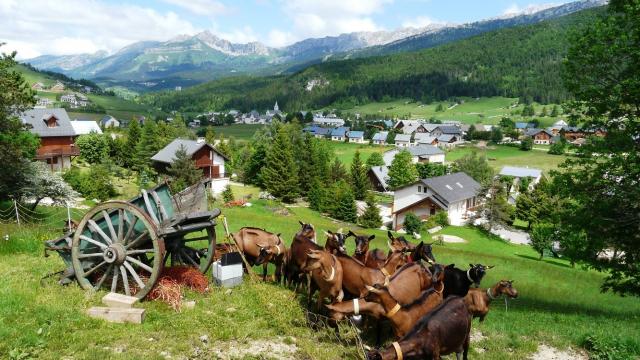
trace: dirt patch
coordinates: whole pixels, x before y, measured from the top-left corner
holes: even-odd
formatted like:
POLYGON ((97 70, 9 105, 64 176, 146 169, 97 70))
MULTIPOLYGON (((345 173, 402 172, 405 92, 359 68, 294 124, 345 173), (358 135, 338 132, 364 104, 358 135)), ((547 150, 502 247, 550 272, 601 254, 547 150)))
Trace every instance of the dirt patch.
POLYGON ((216 343, 212 345, 211 353, 215 358, 224 360, 239 359, 249 356, 254 356, 258 355, 262 358, 282 360, 291 359, 298 349, 294 342, 289 338, 287 342, 284 338, 277 338, 274 340, 259 340, 242 343, 236 341, 222 342, 216 343))
POLYGON ((470 341, 473 343, 482 341, 486 339, 487 337, 483 335, 483 334, 481 331, 472 329, 470 336, 470 341))
POLYGON ((543 344, 538 347, 538 351, 534 354, 529 357, 529 359, 536 360, 588 360, 588 356, 583 353, 572 350, 573 349, 562 350, 543 344))
POLYGON ((439 240, 440 240, 446 243, 466 243, 466 240, 457 236, 451 235, 439 235, 438 241, 439 240))

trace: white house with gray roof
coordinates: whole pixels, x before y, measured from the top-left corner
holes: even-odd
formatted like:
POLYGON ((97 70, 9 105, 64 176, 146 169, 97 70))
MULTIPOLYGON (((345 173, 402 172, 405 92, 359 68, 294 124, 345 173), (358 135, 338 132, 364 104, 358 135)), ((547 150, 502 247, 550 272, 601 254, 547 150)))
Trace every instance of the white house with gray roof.
POLYGON ((515 203, 520 191, 519 192, 520 185, 524 178, 529 178, 528 190, 532 190, 540 181, 542 177, 542 170, 531 168, 527 168, 508 166, 504 166, 501 170, 497 176, 513 177, 513 182, 509 193, 508 202, 511 204, 515 204, 515 203))
POLYGON ((175 139, 151 158, 154 162, 154 167, 161 173, 166 173, 167 168, 172 164, 175 159, 176 152, 183 146, 187 154, 195 161, 195 165, 203 172, 203 177, 211 181, 211 190, 214 195, 221 194, 229 183, 230 175, 225 173, 225 162, 229 159, 210 144, 193 140, 181 139, 175 139))
POLYGON ((417 146, 408 147, 405 149, 394 149, 387 151, 383 154, 383 159, 386 165, 390 166, 392 162, 395 157, 400 151, 405 150, 411 154, 413 163, 437 163, 444 164, 445 160, 445 155, 444 151, 439 148, 435 146, 427 145, 423 145, 417 146))
POLYGON ((412 135, 410 134, 397 134, 394 139, 394 142, 396 147, 400 147, 402 148, 411 146, 411 139, 412 135))
POLYGON ((392 212, 393 228, 397 230, 402 228, 406 215, 411 212, 424 221, 439 211, 446 211, 450 224, 458 226, 463 225, 474 213, 476 208, 480 203, 479 193, 481 185, 465 173, 459 172, 452 174, 420 180, 414 183, 395 190, 392 212))

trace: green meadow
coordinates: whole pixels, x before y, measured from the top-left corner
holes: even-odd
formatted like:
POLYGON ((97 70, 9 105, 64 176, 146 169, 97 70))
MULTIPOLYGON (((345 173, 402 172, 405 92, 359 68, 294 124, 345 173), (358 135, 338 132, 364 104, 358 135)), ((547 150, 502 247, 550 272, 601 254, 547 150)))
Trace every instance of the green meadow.
MULTIPOLYGON (((184 309, 179 314, 161 302, 146 302, 141 305, 148 310, 143 325, 112 324, 87 318, 83 313, 89 306, 98 306, 104 293, 84 292, 75 284, 61 288, 53 279, 40 280, 44 276, 62 268, 63 264, 56 254, 43 258, 42 241, 57 236, 56 231, 32 226, 19 228, 0 224, 0 235, 9 234, 9 241, 0 240, 0 351, 14 359, 32 358, 55 359, 63 358, 162 359, 169 355, 175 358, 215 358, 215 349, 253 345, 263 341, 280 346, 295 346, 295 352, 284 357, 302 359, 356 358, 355 347, 336 343, 327 331, 310 329, 305 324, 303 309, 304 297, 278 285, 249 281, 229 292, 213 286, 208 294, 202 295, 186 291, 186 298, 196 300, 195 309, 184 309), (208 338, 207 343, 200 340, 205 334, 208 338)), ((640 356, 640 300, 630 297, 624 298, 598 290, 604 275, 580 267, 572 268, 567 261, 560 259, 538 260, 537 254, 528 246, 510 244, 472 227, 446 227, 441 233, 462 237, 467 243, 434 245, 435 260, 443 264, 454 263, 462 269, 470 263, 494 265, 481 284, 486 288, 501 279, 513 280, 520 294, 518 299, 509 301, 507 310, 503 301, 495 301, 483 325, 474 320, 473 330, 480 340, 472 343, 470 357, 474 359, 528 359, 541 343, 558 349, 577 348, 594 343, 599 350, 591 352, 593 357, 617 353, 616 359, 632 359, 640 356)), ((305 207, 285 207, 274 201, 256 200, 258 189, 247 186, 232 188, 238 197, 252 195, 252 207, 222 208, 232 232, 243 226, 255 226, 279 233, 288 244, 299 227, 298 219, 316 225, 319 242, 324 243, 324 231, 341 229, 377 235, 371 247, 386 248, 386 231, 364 230, 354 225, 335 221, 305 207)), ((64 218, 64 209, 40 208, 43 214, 64 218)), ((223 227, 217 226, 218 240, 224 240, 223 227)), ((350 254, 354 249, 354 241, 346 243, 350 254)), ((239 358, 262 358, 267 355, 251 355, 239 358)), ((428 234, 422 234, 424 239, 430 240, 428 234)))

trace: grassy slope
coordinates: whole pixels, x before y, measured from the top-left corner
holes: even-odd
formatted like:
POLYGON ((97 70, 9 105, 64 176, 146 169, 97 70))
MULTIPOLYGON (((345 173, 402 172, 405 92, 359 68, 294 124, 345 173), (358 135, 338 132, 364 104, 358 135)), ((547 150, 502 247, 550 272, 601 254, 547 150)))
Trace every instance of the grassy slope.
MULTIPOLYGON (((341 110, 352 113, 368 114, 383 117, 418 118, 425 119, 454 120, 469 124, 498 124, 502 117, 509 117, 515 121, 528 121, 534 118, 540 120, 542 126, 549 126, 559 118, 541 117, 522 118, 518 115, 510 115, 514 110, 522 110, 523 104, 513 108, 510 106, 518 102, 516 98, 490 97, 477 100, 472 98, 464 98, 465 103, 448 110, 452 104, 448 102, 435 102, 427 105, 407 99, 387 102, 376 102, 341 110), (445 111, 436 112, 436 107, 441 103, 445 107, 445 111)), ((545 106, 549 114, 554 105, 547 105, 533 104, 537 114, 545 106)))
MULTIPOLYGON (((0 332, 0 353, 6 353, 14 349, 30 352, 43 358, 59 358, 67 355, 76 358, 160 358, 160 351, 190 356, 196 347, 211 355, 198 338, 206 333, 212 343, 234 339, 245 341, 283 337, 300 348, 297 358, 330 359, 352 357, 351 349, 326 340, 324 333, 313 331, 305 327, 300 307, 290 291, 273 285, 246 283, 228 295, 215 287, 209 295, 186 294, 188 298, 197 300, 196 308, 177 314, 163 304, 153 302, 142 305, 149 310, 145 323, 140 326, 125 326, 87 319, 82 313, 88 307, 98 305, 101 294, 84 293, 74 285, 63 288, 48 280, 41 286, 38 281, 43 276, 62 267, 57 256, 42 258, 41 240, 52 236, 45 232, 28 232, 21 235, 13 233, 10 243, 0 243, 0 332), (117 348, 126 350, 120 354, 115 353, 117 348), (232 306, 236 311, 227 311, 232 306)), ((521 298, 511 302, 507 313, 501 302, 496 302, 485 324, 474 324, 487 338, 471 346, 475 349, 484 348, 482 353, 472 352, 473 359, 524 359, 534 352, 538 344, 545 343, 561 348, 578 345, 589 334, 610 341, 614 338, 635 348, 640 355, 640 302, 635 298, 623 298, 598 292, 602 275, 595 272, 569 268, 566 261, 556 259, 539 261, 535 252, 528 247, 508 244, 470 228, 449 227, 442 232, 466 238, 467 244, 435 245, 434 253, 438 261, 444 264, 455 263, 462 267, 470 262, 496 265, 483 282, 485 287, 500 279, 514 279, 521 298)), ((281 207, 275 203, 257 200, 252 207, 223 209, 232 232, 242 226, 257 226, 281 233, 287 243, 298 228, 298 219, 315 224, 320 235, 325 229, 358 228, 320 216, 307 208, 288 208, 289 216, 275 214, 281 207)), ((372 247, 386 248, 384 231, 365 231, 377 235, 372 247)), ((255 194, 257 189, 237 186, 234 190, 237 195, 255 194)), ((355 247, 352 240, 346 245, 351 253, 355 247)), ((0 233, 8 229, 0 226, 0 233)))
POLYGON ((513 166, 537 168, 546 171, 556 169, 568 157, 560 155, 551 155, 544 151, 537 150, 527 151, 522 151, 517 148, 508 146, 492 146, 486 149, 480 149, 473 147, 458 147, 446 153, 445 157, 447 162, 454 161, 473 151, 477 151, 478 153, 486 156, 489 160, 489 164, 498 171, 504 166, 513 166))

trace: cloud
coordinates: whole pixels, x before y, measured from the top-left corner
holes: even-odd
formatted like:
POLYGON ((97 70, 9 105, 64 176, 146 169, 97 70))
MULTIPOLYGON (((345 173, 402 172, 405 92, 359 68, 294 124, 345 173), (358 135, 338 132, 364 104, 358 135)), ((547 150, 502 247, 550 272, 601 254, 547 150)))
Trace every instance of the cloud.
POLYGON ((135 5, 117 4, 110 4, 100 1, 66 0, 63 7, 59 2, 44 0, 0 0, 0 38, 7 42, 7 47, 2 46, 2 51, 17 50, 19 58, 23 59, 45 54, 59 55, 92 52, 99 50, 115 51, 134 42, 145 40, 165 40, 180 34, 194 34, 199 30, 190 23, 171 11, 161 13, 155 10, 135 5))
POLYGON ((233 43, 247 43, 251 42, 258 41, 258 36, 255 32, 252 27, 248 26, 242 26, 244 27, 233 29, 229 32, 217 31, 215 32, 216 36, 229 41, 233 43))
POLYGON ((228 11, 227 7, 222 3, 218 1, 212 0, 162 0, 163 2, 177 6, 181 7, 194 14, 204 16, 214 16, 222 14, 228 11))
POLYGON ((371 16, 382 11, 385 5, 391 3, 391 0, 281 0, 282 8, 284 12, 293 23, 293 29, 285 38, 283 33, 274 33, 269 38, 270 44, 276 46, 277 41, 281 47, 285 40, 289 43, 309 37, 315 37, 334 36, 343 33, 362 31, 374 31, 382 29, 374 21, 371 16))
POLYGON ((504 16, 512 16, 533 14, 533 13, 561 5, 560 3, 533 4, 529 4, 521 9, 518 5, 514 3, 504 10, 502 14, 504 16))
POLYGON ((270 31, 267 38, 266 43, 274 47, 280 47, 288 45, 294 42, 296 38, 291 32, 287 32, 280 30, 275 29, 270 31))
POLYGON ((432 19, 432 18, 425 16, 419 16, 415 18, 407 20, 402 23, 402 27, 405 28, 415 28, 417 29, 422 28, 433 25, 440 25, 444 24, 444 22, 432 19))

